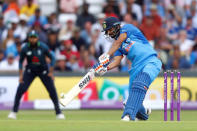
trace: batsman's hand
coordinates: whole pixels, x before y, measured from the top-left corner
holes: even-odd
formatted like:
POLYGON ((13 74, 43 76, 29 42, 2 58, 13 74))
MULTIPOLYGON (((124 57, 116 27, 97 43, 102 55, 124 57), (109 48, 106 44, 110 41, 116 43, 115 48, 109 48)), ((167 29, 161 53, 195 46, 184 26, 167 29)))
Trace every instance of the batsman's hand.
POLYGON ((96 63, 93 67, 93 68, 98 75, 102 76, 103 75, 108 71, 107 67, 105 67, 101 64, 100 63, 96 63))
POLYGON ((107 67, 109 65, 110 59, 110 58, 109 54, 105 53, 103 54, 99 57, 99 63, 105 67, 107 67))

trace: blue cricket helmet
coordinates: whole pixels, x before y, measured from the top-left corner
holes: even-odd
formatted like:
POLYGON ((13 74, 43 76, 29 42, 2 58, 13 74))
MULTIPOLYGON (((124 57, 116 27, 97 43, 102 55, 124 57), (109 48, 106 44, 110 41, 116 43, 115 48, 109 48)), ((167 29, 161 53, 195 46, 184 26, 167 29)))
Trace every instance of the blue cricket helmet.
POLYGON ((103 27, 103 31, 106 31, 112 28, 113 27, 117 26, 115 25, 120 25, 120 22, 118 18, 114 17, 107 17, 104 21, 102 25, 103 27))

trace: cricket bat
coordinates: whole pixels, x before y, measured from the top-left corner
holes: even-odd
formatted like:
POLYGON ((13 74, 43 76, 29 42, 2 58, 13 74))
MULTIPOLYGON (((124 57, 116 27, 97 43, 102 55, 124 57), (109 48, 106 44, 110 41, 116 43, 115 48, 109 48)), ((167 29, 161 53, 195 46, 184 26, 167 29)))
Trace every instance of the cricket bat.
POLYGON ((66 93, 61 93, 60 104, 64 106, 66 106, 80 93, 88 84, 93 78, 94 80, 95 74, 95 73, 94 69, 91 69, 79 82, 79 83, 74 86, 69 92, 65 94, 66 93))

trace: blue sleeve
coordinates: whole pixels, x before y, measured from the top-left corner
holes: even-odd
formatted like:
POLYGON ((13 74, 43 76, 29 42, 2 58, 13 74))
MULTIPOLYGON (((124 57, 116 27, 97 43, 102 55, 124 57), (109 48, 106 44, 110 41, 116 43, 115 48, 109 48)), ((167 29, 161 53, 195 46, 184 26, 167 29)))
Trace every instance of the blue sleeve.
POLYGON ((121 27, 120 32, 120 34, 126 33, 129 37, 133 31, 134 34, 135 33, 139 32, 139 29, 138 29, 134 26, 131 24, 125 24, 125 25, 121 27))
POLYGON ((129 29, 128 25, 125 25, 121 28, 120 33, 120 34, 124 33, 128 33, 128 27, 129 29))
POLYGON ((123 51, 119 48, 114 54, 114 56, 122 56, 123 55, 123 51))

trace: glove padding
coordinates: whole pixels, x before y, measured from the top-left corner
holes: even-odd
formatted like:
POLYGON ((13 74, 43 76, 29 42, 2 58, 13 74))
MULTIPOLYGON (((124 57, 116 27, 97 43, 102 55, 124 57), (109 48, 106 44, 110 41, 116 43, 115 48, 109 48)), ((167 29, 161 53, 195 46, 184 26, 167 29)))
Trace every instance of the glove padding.
POLYGON ((99 57, 99 62, 102 66, 103 64, 103 67, 107 67, 109 65, 110 59, 110 58, 109 54, 105 53, 103 54, 99 57))
POLYGON ((93 67, 93 68, 97 74, 101 76, 105 74, 107 71, 107 67, 105 67, 101 64, 100 63, 96 63, 93 67))

